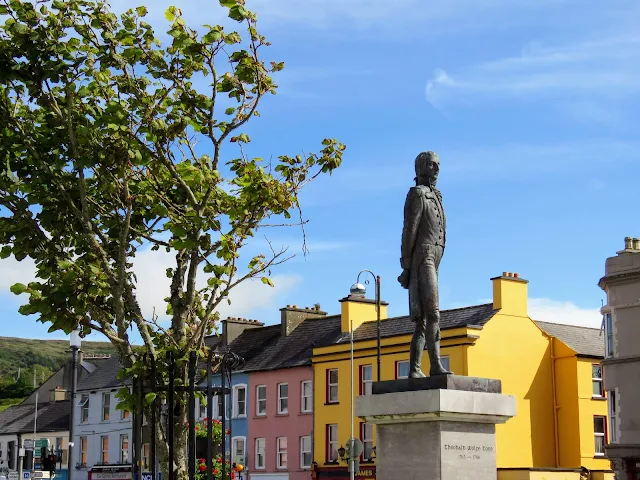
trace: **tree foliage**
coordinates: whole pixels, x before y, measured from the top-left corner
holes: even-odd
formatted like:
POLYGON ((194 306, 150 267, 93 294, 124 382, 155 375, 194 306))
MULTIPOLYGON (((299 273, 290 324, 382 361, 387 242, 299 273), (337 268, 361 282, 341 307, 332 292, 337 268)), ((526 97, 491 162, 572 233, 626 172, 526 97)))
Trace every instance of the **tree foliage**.
POLYGON ((263 60, 263 50, 270 44, 257 30, 256 15, 245 8, 243 0, 219 0, 229 17, 241 26, 243 34, 210 24, 199 30, 188 27, 176 6, 166 10, 169 42, 161 43, 145 17, 148 11, 142 5, 117 17, 103 0, 32 1, 0 0, 0 13, 6 20, 0 32, 0 257, 32 258, 37 267, 37 281, 12 286, 13 293, 29 295, 20 312, 51 323, 51 330, 101 331, 117 348, 132 375, 140 365, 128 335, 133 327, 141 334, 147 352, 161 359, 168 349, 182 359, 190 349, 201 349, 217 318, 217 309, 239 282, 256 277, 271 285, 270 268, 286 260, 285 250, 269 250, 241 265, 241 250, 271 216, 277 224, 302 221, 298 196, 301 188, 322 173, 330 173, 340 165, 345 146, 334 139, 324 139, 318 154, 280 156, 270 161, 245 156, 242 146, 251 141, 242 127, 259 113, 258 106, 265 95, 275 93, 277 86, 270 75, 284 68, 284 63, 263 60), (172 284, 165 298, 170 324, 166 329, 142 312, 136 294, 137 280, 131 268, 137 251, 150 245, 155 250, 163 249, 175 256, 175 265, 166 272, 172 284))

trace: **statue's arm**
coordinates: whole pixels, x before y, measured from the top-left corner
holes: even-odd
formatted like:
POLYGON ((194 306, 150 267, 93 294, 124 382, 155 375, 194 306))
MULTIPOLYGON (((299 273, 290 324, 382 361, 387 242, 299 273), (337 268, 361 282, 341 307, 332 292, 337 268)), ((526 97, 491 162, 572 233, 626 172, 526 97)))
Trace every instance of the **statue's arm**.
POLYGON ((411 266, 411 261, 414 248, 416 241, 417 232, 422 214, 422 201, 419 189, 413 186, 408 193, 405 201, 404 212, 404 222, 402 235, 401 252, 401 257, 400 261, 402 269, 409 269, 411 266))

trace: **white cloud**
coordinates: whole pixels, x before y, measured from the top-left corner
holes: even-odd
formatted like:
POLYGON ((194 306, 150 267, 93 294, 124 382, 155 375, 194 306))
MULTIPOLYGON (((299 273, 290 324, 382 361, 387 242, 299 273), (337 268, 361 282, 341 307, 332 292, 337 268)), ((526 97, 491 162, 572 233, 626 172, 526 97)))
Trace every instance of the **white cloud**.
POLYGON ((598 308, 582 308, 569 301, 559 301, 546 298, 529 298, 529 316, 534 320, 547 322, 581 326, 596 328, 601 328, 602 317, 598 308))
POLYGON ((503 100, 528 102, 535 98, 575 99, 584 102, 589 101, 590 109, 603 108, 595 105, 593 96, 611 101, 619 100, 640 93, 640 36, 633 32, 626 35, 620 34, 589 39, 576 43, 568 43, 546 46, 536 42, 528 43, 518 55, 487 61, 456 70, 452 73, 440 69, 435 71, 425 86, 426 100, 436 108, 445 110, 457 106, 470 106, 503 100))
POLYGON ((35 280, 36 268, 34 263, 31 259, 27 258, 19 262, 13 256, 6 259, 0 260, 0 269, 1 273, 0 278, 0 294, 5 294, 14 295, 8 290, 14 283, 21 283, 26 284, 35 280))
MULTIPOLYGON (((170 280, 166 275, 166 268, 175 268, 175 256, 162 250, 154 251, 148 249, 136 253, 133 269, 138 280, 136 294, 143 314, 146 318, 150 318, 154 308, 160 319, 166 319, 166 305, 163 299, 170 294, 170 280)), ((274 308, 281 297, 301 283, 302 279, 299 275, 282 274, 271 277, 275 287, 270 287, 257 280, 249 280, 242 283, 233 289, 230 295, 231 305, 224 301, 220 306, 218 310, 222 319, 228 316, 241 317, 250 317, 256 310, 266 308, 274 308)), ((200 271, 198 284, 199 288, 206 284, 207 275, 200 271)))

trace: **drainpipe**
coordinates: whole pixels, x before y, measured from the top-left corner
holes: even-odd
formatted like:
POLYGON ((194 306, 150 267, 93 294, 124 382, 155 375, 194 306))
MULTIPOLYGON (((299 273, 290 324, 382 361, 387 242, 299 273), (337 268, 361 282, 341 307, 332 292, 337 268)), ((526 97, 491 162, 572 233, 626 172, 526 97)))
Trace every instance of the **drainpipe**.
POLYGON ((553 411, 554 433, 555 465, 556 469, 560 467, 559 456, 558 411, 556 385, 555 370, 555 361, 553 337, 549 336, 551 369, 552 389, 553 411))

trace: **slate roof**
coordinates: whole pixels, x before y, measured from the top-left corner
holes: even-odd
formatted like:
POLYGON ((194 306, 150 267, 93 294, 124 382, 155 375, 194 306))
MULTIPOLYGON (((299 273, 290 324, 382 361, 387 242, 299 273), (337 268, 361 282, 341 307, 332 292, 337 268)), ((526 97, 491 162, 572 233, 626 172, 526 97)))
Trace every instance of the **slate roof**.
POLYGON ((600 334, 600 329, 538 321, 534 321, 540 328, 548 334, 558 339, 574 350, 577 354, 597 358, 604 358, 605 354, 605 338, 600 334))
MULTIPOLYGON (((101 361, 94 372, 79 382, 77 389, 79 391, 94 390, 108 388, 121 388, 125 383, 117 378, 117 374, 122 368, 120 363, 120 359, 118 355, 114 355, 107 359, 101 361)), ((127 379, 126 384, 130 383, 127 379)))
MULTIPOLYGON (((489 321, 499 310, 493 308, 493 303, 485 304, 454 309, 440 311, 440 326, 441 330, 451 329, 469 326, 481 327, 489 321)), ((399 336, 412 334, 416 325, 411 321, 409 316, 401 316, 385 319, 380 322, 381 334, 381 338, 388 337, 399 336)), ((354 331, 354 341, 374 339, 377 338, 377 323, 375 320, 364 323, 354 331)), ((324 342, 317 346, 324 346, 349 341, 349 334, 340 332, 340 327, 334 336, 327 338, 324 342)))
MULTIPOLYGON (((66 400, 62 401, 43 403, 38 403, 38 410, 36 428, 37 432, 44 432, 65 431, 69 429, 70 401, 66 400)), ((35 404, 14 405, 0 413, 0 431, 4 434, 33 432, 34 424, 35 404)))
POLYGON ((334 316, 315 318, 308 318, 299 325, 286 337, 280 336, 280 325, 277 325, 279 336, 256 353, 252 358, 248 358, 243 371, 261 371, 310 365, 313 349, 316 343, 325 342, 326 336, 334 337, 341 331, 340 315, 334 316))
MULTIPOLYGON (((266 346, 280 337, 281 331, 281 326, 279 323, 275 325, 246 329, 235 339, 228 346, 229 350, 237 354, 245 359, 245 365, 263 350, 266 346)), ((244 371, 244 367, 239 370, 244 371)))

